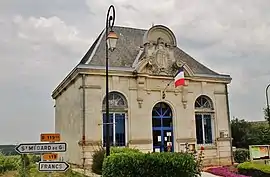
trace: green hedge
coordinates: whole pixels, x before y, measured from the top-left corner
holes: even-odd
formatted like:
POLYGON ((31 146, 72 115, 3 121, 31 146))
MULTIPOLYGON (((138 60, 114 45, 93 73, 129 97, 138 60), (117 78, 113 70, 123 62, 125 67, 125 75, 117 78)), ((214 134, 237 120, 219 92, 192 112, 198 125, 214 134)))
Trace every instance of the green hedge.
POLYGON ((242 163, 248 161, 250 157, 250 154, 248 149, 244 149, 241 148, 237 149, 233 152, 234 157, 234 161, 238 163, 242 163))
POLYGON ((270 177, 270 166, 265 164, 256 163, 252 162, 246 162, 242 163, 237 166, 238 170, 239 173, 247 176, 258 177, 270 177))
POLYGON ((199 172, 194 156, 186 153, 149 153, 147 154, 130 152, 132 153, 119 153, 113 154, 106 158, 103 164, 102 175, 104 177, 132 177, 145 176, 149 177, 153 176, 172 177, 177 177, 181 176, 188 177, 193 177, 200 173, 199 172))
MULTIPOLYGON (((93 173, 95 173, 101 175, 102 173, 102 166, 105 156, 105 149, 103 147, 99 147, 94 153, 92 157, 93 162, 91 168, 93 173)), ((130 148, 124 147, 123 148, 119 147, 113 147, 109 150, 111 150, 111 154, 122 153, 138 153, 141 152, 137 149, 130 148)))
POLYGON ((19 168, 20 162, 20 156, 4 156, 4 155, 0 153, 0 174, 1 174, 7 171, 17 170, 18 166, 19 168))

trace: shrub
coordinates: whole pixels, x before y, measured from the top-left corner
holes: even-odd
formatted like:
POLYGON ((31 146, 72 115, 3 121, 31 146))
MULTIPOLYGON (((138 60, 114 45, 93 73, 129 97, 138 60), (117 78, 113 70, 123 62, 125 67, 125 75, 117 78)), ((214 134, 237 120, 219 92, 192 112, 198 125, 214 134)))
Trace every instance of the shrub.
POLYGON ((19 166, 20 161, 20 157, 18 156, 5 156, 2 154, 0 154, 0 174, 5 172, 7 171, 16 170, 19 166))
POLYGON ((32 163, 36 163, 40 161, 41 161, 41 157, 37 155, 29 155, 30 162, 32 163))
POLYGON ((127 177, 127 176, 131 177, 146 176, 151 177, 151 176, 174 177, 180 177, 178 176, 193 177, 198 174, 197 167, 195 159, 191 154, 185 153, 150 153, 146 154, 142 153, 117 153, 111 155, 104 160, 102 173, 103 177, 127 177))
MULTIPOLYGON (((92 168, 92 172, 101 175, 102 173, 102 167, 105 155, 105 149, 101 146, 96 150, 94 152, 92 158, 93 162, 91 168, 92 168)), ((120 153, 138 153, 141 152, 137 149, 130 148, 124 147, 113 147, 110 149, 111 153, 111 154, 120 153)))
POLYGON ((242 163, 247 161, 248 159, 249 161, 250 154, 248 149, 244 149, 240 148, 238 149, 236 149, 233 154, 234 156, 234 161, 238 163, 242 163))
POLYGON ((245 162, 243 163, 242 163, 237 166, 239 173, 245 175, 255 177, 270 177, 270 166, 265 164, 256 163, 252 162, 245 162))
POLYGON ((92 164, 91 168, 93 173, 100 174, 98 175, 102 174, 102 165, 104 160, 105 154, 105 149, 103 147, 99 147, 99 149, 95 150, 92 156, 92 164))
POLYGON ((137 149, 133 148, 123 147, 124 148, 120 147, 112 147, 111 150, 111 154, 120 153, 140 153, 141 151, 137 149))

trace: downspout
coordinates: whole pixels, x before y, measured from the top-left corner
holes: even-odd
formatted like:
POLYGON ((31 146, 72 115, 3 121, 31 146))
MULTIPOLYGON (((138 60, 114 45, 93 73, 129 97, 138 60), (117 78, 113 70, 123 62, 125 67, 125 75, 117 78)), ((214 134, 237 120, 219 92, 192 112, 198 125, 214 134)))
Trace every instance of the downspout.
POLYGON ((83 74, 82 77, 82 150, 83 162, 82 167, 83 165, 84 174, 84 176, 86 171, 85 167, 85 163, 86 159, 85 154, 85 143, 86 145, 85 140, 86 140, 85 135, 85 130, 86 128, 85 121, 86 123, 85 118, 85 104, 86 106, 85 101, 85 74, 83 74))
POLYGON ((225 84, 225 88, 226 100, 227 110, 228 120, 227 118, 228 122, 229 133, 230 143, 231 159, 232 166, 234 163, 233 152, 232 143, 232 139, 231 124, 230 114, 229 103, 228 90, 228 86, 229 85, 225 84))

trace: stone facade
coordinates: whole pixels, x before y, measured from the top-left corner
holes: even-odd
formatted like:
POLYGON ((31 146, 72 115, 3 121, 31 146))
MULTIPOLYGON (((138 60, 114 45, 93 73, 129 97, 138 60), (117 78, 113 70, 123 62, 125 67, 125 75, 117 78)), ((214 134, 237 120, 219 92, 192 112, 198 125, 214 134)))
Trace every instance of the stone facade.
MULTIPOLYGON (((205 164, 214 164, 218 165, 231 163, 231 140, 230 136, 227 94, 227 85, 231 80, 230 76, 218 74, 202 65, 178 48, 174 34, 166 27, 158 25, 146 31, 138 31, 137 29, 123 28, 119 27, 114 30, 121 35, 117 48, 123 49, 123 45, 128 49, 128 54, 123 51, 117 51, 110 54, 110 59, 109 84, 110 92, 118 93, 123 96, 127 107, 121 110, 125 115, 125 145, 129 147, 137 148, 144 152, 153 152, 153 145, 155 136, 153 126, 153 115, 152 111, 157 103, 164 103, 169 106, 172 113, 172 131, 173 137, 172 143, 174 152, 179 152, 183 150, 186 143, 193 144, 199 150, 202 145, 205 149, 205 164), (196 131, 196 115, 211 115, 211 124, 210 128, 206 126, 207 122, 203 121, 204 131, 203 135, 200 135, 200 131, 196 131), (184 66, 185 78, 185 85, 180 87, 175 88, 173 82, 173 77, 181 66, 184 66), (209 111, 207 108, 199 109, 194 104, 200 96, 204 96, 209 99, 209 111), (125 45, 124 44, 128 39, 133 40, 135 44, 125 45), (205 137, 202 144, 198 144, 198 136, 205 137), (206 143, 206 136, 211 136, 211 142, 206 143), (211 132, 206 130, 211 128, 211 132), (140 36, 133 36, 137 34, 140 36)), ((91 164, 91 154, 99 145, 102 141, 103 137, 103 133, 102 129, 104 108, 102 103, 105 97, 105 79, 104 64, 101 60, 104 55, 101 51, 104 40, 104 35, 102 32, 80 63, 60 84, 53 92, 53 97, 55 100, 55 131, 61 133, 63 141, 68 142, 68 151, 64 154, 64 158, 71 163, 81 165, 85 157, 86 164, 91 164), (85 145, 82 145, 83 131, 85 125, 85 145)), ((166 134, 161 137, 167 139, 166 134)))

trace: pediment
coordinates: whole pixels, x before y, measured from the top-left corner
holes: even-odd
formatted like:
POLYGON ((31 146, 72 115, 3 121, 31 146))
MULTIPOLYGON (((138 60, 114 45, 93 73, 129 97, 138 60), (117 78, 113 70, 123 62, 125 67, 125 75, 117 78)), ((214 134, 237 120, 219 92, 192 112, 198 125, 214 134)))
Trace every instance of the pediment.
POLYGON ((166 27, 161 25, 157 25, 152 27, 145 33, 143 41, 143 47, 142 51, 138 55, 135 64, 135 72, 139 73, 152 75, 169 76, 174 76, 178 71, 180 67, 184 66, 185 75, 190 76, 194 74, 187 64, 182 61, 179 57, 175 58, 175 50, 177 45, 175 37, 171 30, 166 27))
POLYGON ((157 45, 153 45, 149 44, 150 45, 145 46, 144 51, 138 55, 137 63, 135 63, 135 71, 136 73, 152 75, 161 76, 168 76, 172 77, 178 72, 179 68, 183 66, 184 70, 185 76, 193 76, 193 73, 190 67, 180 59, 175 59, 174 54, 174 48, 170 47, 171 48, 165 47, 161 47, 157 45))

